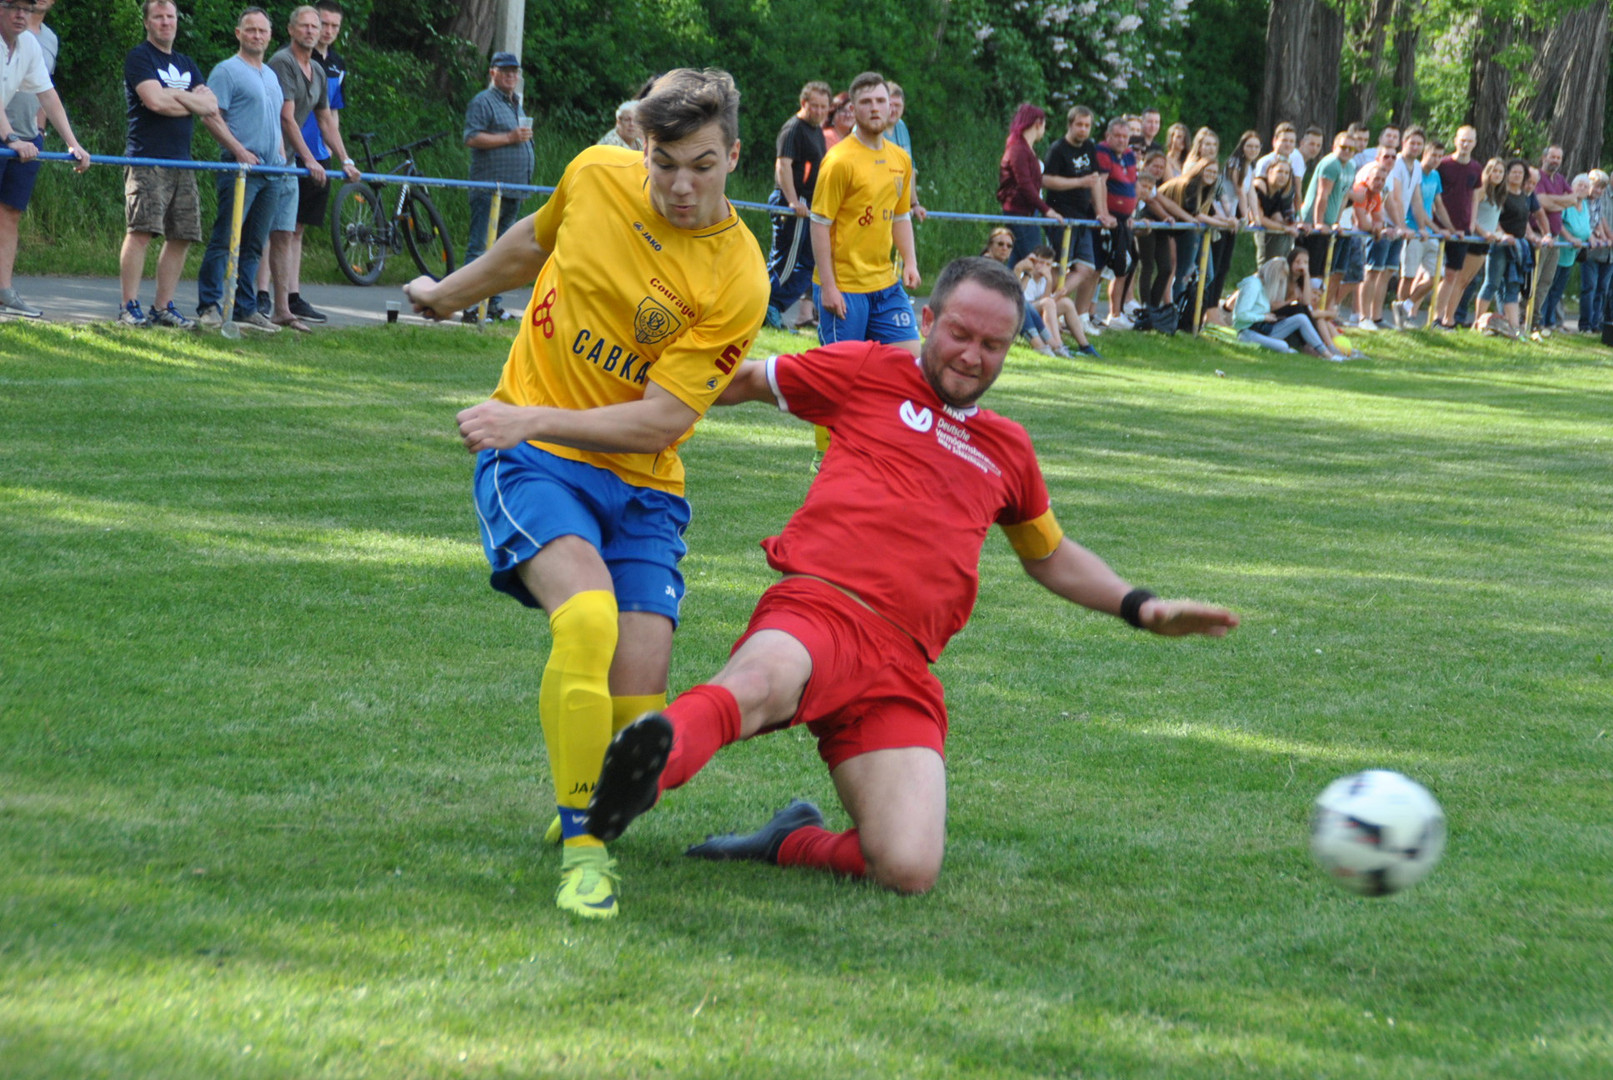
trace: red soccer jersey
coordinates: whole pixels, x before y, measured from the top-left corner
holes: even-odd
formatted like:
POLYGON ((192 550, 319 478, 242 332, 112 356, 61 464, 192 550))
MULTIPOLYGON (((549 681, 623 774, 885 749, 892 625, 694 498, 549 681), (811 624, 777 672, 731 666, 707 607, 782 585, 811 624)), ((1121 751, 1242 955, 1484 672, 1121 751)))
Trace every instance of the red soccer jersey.
POLYGON ((782 409, 831 430, 831 445, 804 503, 779 535, 762 541, 770 565, 781 572, 814 575, 851 592, 915 639, 930 663, 937 659, 950 638, 966 624, 977 596, 979 556, 989 527, 1036 523, 1032 530, 1014 530, 1015 547, 1032 559, 1048 555, 1062 537, 1049 510, 1049 497, 1029 436, 1020 425, 979 407, 958 410, 940 402, 911 353, 875 343, 847 342, 767 361, 767 376, 782 409))

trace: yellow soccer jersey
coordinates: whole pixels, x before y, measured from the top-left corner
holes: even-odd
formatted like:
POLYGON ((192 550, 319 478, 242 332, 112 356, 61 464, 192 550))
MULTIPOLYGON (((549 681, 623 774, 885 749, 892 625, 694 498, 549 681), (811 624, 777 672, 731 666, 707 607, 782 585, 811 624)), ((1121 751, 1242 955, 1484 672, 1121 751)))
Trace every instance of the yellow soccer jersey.
MULTIPOLYGON (((897 283, 898 275, 893 257, 893 223, 899 218, 904 218, 910 213, 912 166, 908 154, 887 138, 879 151, 870 150, 854 135, 849 135, 828 151, 821 164, 811 207, 813 221, 829 226, 836 287, 842 292, 865 293, 878 291, 897 283)), ((821 285, 821 278, 815 268, 814 281, 821 285)))
MULTIPOLYGON (((535 240, 549 253, 493 397, 513 404, 585 409, 643 399, 646 383, 652 381, 703 415, 729 382, 762 323, 770 288, 758 244, 730 206, 727 218, 701 230, 682 230, 664 219, 650 204, 648 175, 641 152, 595 146, 578 155, 567 168, 555 192, 535 216, 535 240)), ((682 494, 684 470, 676 449, 690 433, 662 453, 595 453, 538 441, 533 444, 558 456, 607 468, 630 484, 682 494)))

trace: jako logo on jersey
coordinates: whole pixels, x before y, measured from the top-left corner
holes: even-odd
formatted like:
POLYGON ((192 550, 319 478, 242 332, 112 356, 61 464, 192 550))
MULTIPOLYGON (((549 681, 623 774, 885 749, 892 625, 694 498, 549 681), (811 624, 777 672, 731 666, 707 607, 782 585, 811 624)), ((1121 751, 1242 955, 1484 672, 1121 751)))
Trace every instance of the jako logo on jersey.
POLYGON ((916 407, 909 401, 904 401, 900 406, 899 415, 904 424, 916 431, 922 433, 930 431, 933 424, 934 418, 930 409, 926 407, 916 407))
POLYGON ((641 236, 655 251, 660 252, 663 245, 650 234, 641 222, 635 221, 632 226, 641 236))
POLYGON ((652 297, 646 296, 639 304, 636 312, 634 324, 635 336, 638 342, 645 345, 654 345, 681 329, 682 323, 671 310, 652 297))

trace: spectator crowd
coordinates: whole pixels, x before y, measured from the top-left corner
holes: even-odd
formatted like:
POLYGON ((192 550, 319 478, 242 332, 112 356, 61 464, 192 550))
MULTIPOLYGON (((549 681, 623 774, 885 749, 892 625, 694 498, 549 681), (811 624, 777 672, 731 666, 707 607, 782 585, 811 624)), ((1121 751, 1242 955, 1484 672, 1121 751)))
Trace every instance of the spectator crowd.
MULTIPOLYGON (((1194 329, 1194 320, 1247 342, 1340 357, 1354 350, 1345 334, 1428 326, 1518 336, 1527 326, 1548 333, 1563 326, 1564 293, 1579 265, 1579 332, 1598 333, 1613 289, 1613 199, 1606 171, 1567 172, 1561 147, 1551 145, 1537 161, 1479 154, 1475 131, 1463 126, 1447 140, 1416 126, 1327 130, 1285 122, 1226 141, 1210 128, 1163 122, 1157 108, 1103 120, 1078 103, 1058 121, 1026 102, 1009 121, 994 194, 1008 222, 993 228, 980 251, 1014 270, 1028 297, 1025 335, 1040 351, 1097 353, 1092 341, 1105 331, 1194 329), (1255 271, 1228 287, 1241 232, 1251 233, 1255 271)), ((288 45, 270 56, 271 21, 262 8, 245 7, 234 30, 240 49, 206 76, 174 47, 179 14, 173 0, 144 0, 145 38, 125 60, 129 157, 189 160, 193 122, 200 120, 230 163, 299 165, 306 178, 252 174, 244 190, 237 287, 231 305, 222 297, 236 191, 231 174, 217 173, 218 210, 203 258, 194 317, 181 313, 174 299, 187 248, 203 239, 194 171, 153 165, 127 168, 120 322, 176 328, 221 324, 227 308, 238 326, 268 333, 326 320, 299 293, 304 228, 324 222, 334 172, 358 178, 339 130, 348 66, 334 47, 344 16, 338 0, 294 8, 286 26, 288 45), (160 235, 155 298, 148 311, 138 297, 148 246, 160 235)), ((774 142, 768 324, 817 329, 825 341, 860 335, 903 344, 916 339, 909 290, 920 283, 912 226, 924 220, 901 86, 870 71, 838 93, 826 82, 808 81, 774 142)), ((0 155, 0 315, 40 317, 11 284, 18 225, 31 193, 46 124, 54 125, 83 169, 89 167, 49 78, 59 43, 44 21, 54 0, 2 0, 0 138, 16 155, 0 155)), ((503 51, 491 57, 487 87, 469 104, 463 138, 471 153, 471 179, 526 185, 533 173, 532 126, 520 100, 520 61, 503 51)), ((521 216, 522 198, 506 196, 493 223, 490 192, 472 191, 467 263, 521 216)), ((644 150, 632 97, 619 105, 600 144, 644 150)), ((495 295, 487 316, 509 319, 495 295)))

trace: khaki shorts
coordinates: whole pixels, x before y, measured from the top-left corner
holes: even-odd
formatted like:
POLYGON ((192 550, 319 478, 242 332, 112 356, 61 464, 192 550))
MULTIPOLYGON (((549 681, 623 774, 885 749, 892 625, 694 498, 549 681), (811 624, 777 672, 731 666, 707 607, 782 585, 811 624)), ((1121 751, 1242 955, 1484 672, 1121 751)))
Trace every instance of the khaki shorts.
POLYGON ((1420 271, 1430 279, 1434 276, 1440 243, 1437 238, 1423 239, 1412 237, 1406 239, 1401 252, 1400 267, 1400 276, 1413 279, 1420 271))
POLYGON ((195 173, 189 170, 165 166, 127 167, 125 185, 127 231, 159 235, 172 240, 199 242, 202 238, 198 192, 195 173))

